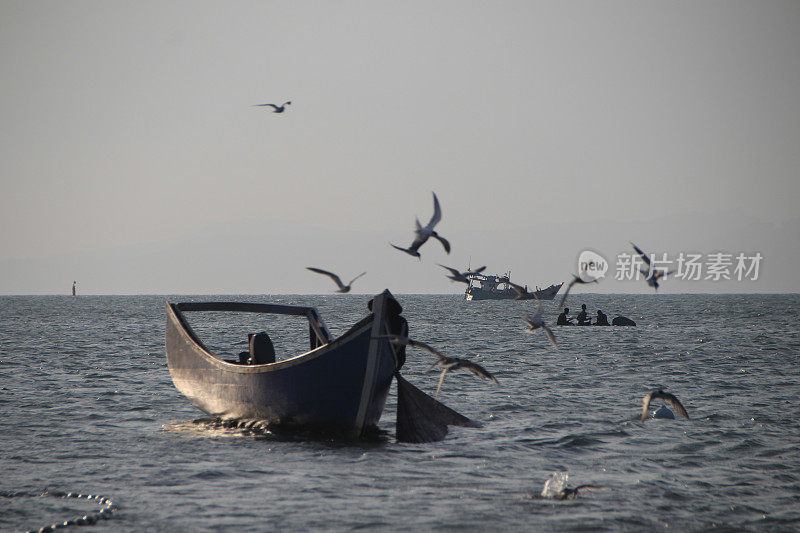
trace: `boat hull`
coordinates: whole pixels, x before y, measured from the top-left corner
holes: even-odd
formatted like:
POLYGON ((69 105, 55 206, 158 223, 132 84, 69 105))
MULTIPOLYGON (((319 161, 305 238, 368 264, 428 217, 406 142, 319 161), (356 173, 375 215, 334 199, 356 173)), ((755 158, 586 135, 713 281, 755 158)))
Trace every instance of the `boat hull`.
POLYGON ((343 432, 358 437, 366 427, 376 426, 381 415, 396 367, 395 355, 387 340, 374 338, 386 332, 377 296, 373 314, 341 337, 293 358, 269 364, 255 365, 237 364, 225 361, 207 351, 196 337, 175 303, 167 306, 166 343, 167 362, 174 385, 197 407, 210 415, 224 419, 249 419, 262 421, 274 426, 343 432))
MULTIPOLYGON (((517 299, 518 293, 512 289, 499 289, 491 291, 484 290, 478 287, 469 287, 465 295, 465 299, 470 300, 513 300, 517 299)), ((562 284, 558 284, 530 293, 535 295, 540 300, 553 300, 555 296, 561 288, 562 284)), ((534 299, 532 295, 530 299, 534 299)))

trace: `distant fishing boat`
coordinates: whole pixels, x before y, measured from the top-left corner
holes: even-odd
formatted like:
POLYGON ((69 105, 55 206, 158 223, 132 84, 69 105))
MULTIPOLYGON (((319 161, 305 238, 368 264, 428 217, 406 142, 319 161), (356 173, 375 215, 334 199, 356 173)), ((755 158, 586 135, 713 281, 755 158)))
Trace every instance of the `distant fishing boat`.
POLYGON ((386 322, 388 290, 373 299, 372 313, 354 325, 340 337, 333 340, 314 307, 234 302, 168 303, 166 310, 166 354, 169 371, 175 387, 197 407, 210 415, 226 420, 258 420, 274 426, 330 431, 357 438, 366 430, 378 424, 397 365, 395 353, 385 335, 389 333, 386 322), (210 352, 188 324, 184 313, 205 311, 278 314, 307 318, 309 333, 309 351, 275 363, 271 341, 267 355, 254 353, 258 343, 250 341, 250 357, 235 359, 210 352))
MULTIPOLYGON (((470 282, 466 289, 465 296, 465 300, 496 300, 517 299, 518 293, 509 285, 510 277, 510 271, 502 276, 477 274, 470 277, 470 282)), ((539 300, 552 300, 558 292, 563 284, 563 282, 556 285, 555 284, 543 289, 537 289, 529 292, 536 295, 539 300)))

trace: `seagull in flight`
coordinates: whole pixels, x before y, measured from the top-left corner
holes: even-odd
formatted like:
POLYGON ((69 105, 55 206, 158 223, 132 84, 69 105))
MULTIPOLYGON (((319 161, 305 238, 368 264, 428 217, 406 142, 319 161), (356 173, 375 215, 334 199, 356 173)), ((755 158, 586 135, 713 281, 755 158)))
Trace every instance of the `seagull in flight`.
POLYGON ((441 264, 437 264, 441 267, 449 271, 451 274, 448 278, 456 282, 461 282, 469 284, 471 276, 478 274, 485 270, 486 266, 483 266, 477 269, 473 270, 470 269, 463 273, 456 269, 441 264))
POLYGON ((497 379, 488 371, 480 365, 463 358, 448 357, 429 345, 422 342, 413 340, 407 337, 396 335, 385 335, 380 338, 387 338, 394 344, 406 346, 410 346, 422 349, 438 357, 438 361, 431 366, 432 369, 437 366, 443 367, 436 391, 436 397, 439 393, 444 379, 448 371, 464 368, 478 377, 498 383, 497 379))
POLYGON ((651 267, 651 259, 637 246, 631 242, 634 249, 642 258, 642 259, 647 265, 649 269, 639 269, 645 276, 647 284, 657 290, 659 286, 659 280, 675 272, 674 270, 667 272, 663 270, 657 270, 651 267))
POLYGON ((558 346, 553 332, 545 323, 542 317, 543 315, 543 311, 541 301, 539 301, 539 305, 537 311, 533 316, 529 315, 525 315, 523 318, 527 324, 526 331, 529 333, 533 333, 538 329, 542 329, 555 348, 558 348, 558 346))
POLYGON ((568 285, 566 290, 561 299, 557 308, 557 311, 562 308, 571 289, 575 284, 583 284, 596 283, 600 282, 596 279, 593 279, 589 281, 585 281, 582 277, 572 274, 573 279, 568 285))
POLYGON ((267 103, 254 105, 254 106, 258 107, 271 106, 273 109, 274 107, 273 112, 276 113, 283 113, 285 110, 286 106, 291 105, 291 101, 288 101, 283 104, 279 106, 274 104, 267 103))
POLYGON ((513 290, 517 292, 517 297, 516 295, 515 300, 523 300, 538 299, 536 292, 529 292, 526 288, 514 283, 510 281, 509 277, 505 276, 505 277, 500 278, 500 282, 507 283, 513 290))
POLYGON ((677 397, 669 393, 664 392, 662 389, 657 389, 647 394, 643 399, 643 407, 641 416, 641 420, 645 420, 647 417, 651 401, 657 399, 662 399, 668 402, 683 416, 687 419, 690 418, 686 410, 677 397))
POLYGON ((434 209, 433 215, 427 225, 423 227, 416 217, 415 222, 416 227, 414 240, 408 248, 403 248, 390 243, 393 247, 421 260, 421 256, 418 250, 431 236, 439 240, 446 252, 450 254, 450 245, 448 241, 437 233, 434 229, 441 219, 442 214, 438 199, 435 193, 433 193, 434 209))
POLYGON ((346 293, 350 291, 352 283, 356 280, 362 276, 366 274, 366 272, 363 272, 354 278, 347 284, 343 284, 339 276, 331 272, 321 269, 313 267, 305 267, 310 271, 328 276, 335 282, 339 289, 335 292, 342 293, 346 293))

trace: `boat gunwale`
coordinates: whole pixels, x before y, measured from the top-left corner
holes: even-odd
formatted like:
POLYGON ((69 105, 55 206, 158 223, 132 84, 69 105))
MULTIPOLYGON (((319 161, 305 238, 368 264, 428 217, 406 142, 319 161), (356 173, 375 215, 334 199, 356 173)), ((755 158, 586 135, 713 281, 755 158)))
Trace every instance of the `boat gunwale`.
POLYGON ((167 308, 168 317, 180 334, 182 341, 208 362, 222 371, 241 374, 268 373, 297 366, 317 358, 335 349, 372 326, 374 318, 373 314, 367 316, 362 319, 341 336, 313 349, 276 362, 258 365, 245 365, 224 360, 208 350, 186 319, 181 311, 244 312, 306 316, 310 320, 311 315, 318 319, 315 308, 308 307, 232 302, 168 303, 167 308))

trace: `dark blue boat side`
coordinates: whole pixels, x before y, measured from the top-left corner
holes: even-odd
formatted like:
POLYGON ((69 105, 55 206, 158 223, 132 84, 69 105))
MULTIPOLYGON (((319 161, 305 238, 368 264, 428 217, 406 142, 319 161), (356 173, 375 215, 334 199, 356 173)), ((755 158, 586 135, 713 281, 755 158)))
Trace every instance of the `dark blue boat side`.
POLYGON ((378 337, 387 333, 385 318, 385 298, 391 296, 387 290, 374 298, 373 313, 360 321, 338 339, 329 340, 327 331, 313 308, 229 302, 167 304, 166 353, 169 370, 176 388, 207 414, 225 419, 242 419, 263 421, 270 425, 316 430, 337 431, 356 438, 367 428, 376 426, 380 418, 396 367, 396 357, 387 339, 378 337), (182 313, 191 311, 218 311, 272 313, 306 316, 309 322, 311 350, 286 360, 265 364, 239 364, 226 361, 208 351, 192 330, 182 313))

